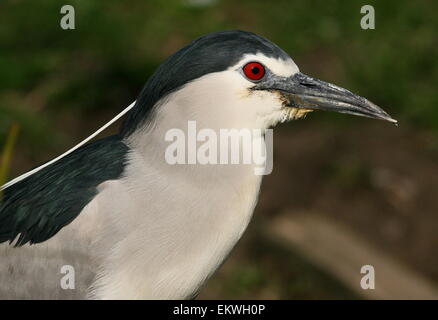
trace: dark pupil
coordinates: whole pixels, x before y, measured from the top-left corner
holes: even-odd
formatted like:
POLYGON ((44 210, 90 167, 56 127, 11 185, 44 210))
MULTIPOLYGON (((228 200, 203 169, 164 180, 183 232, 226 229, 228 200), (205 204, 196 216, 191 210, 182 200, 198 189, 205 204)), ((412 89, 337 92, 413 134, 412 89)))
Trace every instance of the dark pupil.
POLYGON ((260 72, 260 71, 259 67, 253 67, 252 69, 252 73, 256 75, 260 72))

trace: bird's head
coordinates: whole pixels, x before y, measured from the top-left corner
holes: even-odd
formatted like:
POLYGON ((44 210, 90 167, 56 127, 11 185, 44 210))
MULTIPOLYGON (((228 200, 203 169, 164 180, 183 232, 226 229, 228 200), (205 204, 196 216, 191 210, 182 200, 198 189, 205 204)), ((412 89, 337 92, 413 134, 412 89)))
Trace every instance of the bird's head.
POLYGON ((196 40, 167 59, 147 82, 122 130, 126 134, 130 134, 143 125, 158 106, 165 106, 167 115, 182 120, 197 120, 207 127, 266 128, 285 121, 298 119, 315 110, 333 111, 383 120, 396 123, 385 111, 366 99, 338 86, 313 78, 302 73, 289 55, 276 45, 266 39, 255 34, 243 31, 225 31, 206 35, 196 40))

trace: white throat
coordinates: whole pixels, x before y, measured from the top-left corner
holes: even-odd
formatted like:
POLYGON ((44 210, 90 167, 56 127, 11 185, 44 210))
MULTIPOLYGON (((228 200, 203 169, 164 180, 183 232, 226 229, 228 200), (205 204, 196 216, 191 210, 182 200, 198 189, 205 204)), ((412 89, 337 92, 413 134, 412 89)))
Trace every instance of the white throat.
MULTIPOLYGON (((253 165, 169 165, 164 158, 165 150, 168 145, 164 138, 167 130, 173 128, 187 129, 187 119, 195 119, 200 127, 209 120, 199 116, 184 104, 188 102, 182 96, 164 101, 154 116, 154 120, 126 141, 132 150, 129 156, 129 164, 125 171, 125 177, 115 186, 102 186, 100 197, 119 199, 109 204, 112 208, 111 212, 121 212, 130 218, 121 220, 117 215, 108 219, 108 224, 128 230, 129 236, 122 239, 114 239, 118 234, 112 233, 108 236, 118 243, 113 255, 104 264, 105 271, 96 284, 95 298, 160 298, 173 299, 190 298, 221 264, 241 237, 249 222, 256 204, 262 177, 255 175, 253 165)), ((217 118, 215 129, 224 124, 224 119, 217 118)))

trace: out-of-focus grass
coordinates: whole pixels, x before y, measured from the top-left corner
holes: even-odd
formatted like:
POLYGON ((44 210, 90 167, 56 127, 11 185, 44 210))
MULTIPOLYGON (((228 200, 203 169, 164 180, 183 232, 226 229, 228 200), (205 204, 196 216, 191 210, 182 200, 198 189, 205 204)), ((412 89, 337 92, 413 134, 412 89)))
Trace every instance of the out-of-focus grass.
MULTIPOLYGON (((0 165, 0 186, 7 182, 6 181, 8 177, 8 173, 12 159, 14 149, 18 136, 20 129, 20 124, 15 123, 10 127, 4 148, 0 155, 1 160, 0 165)), ((0 191, 0 201, 2 198, 2 191, 0 191)))

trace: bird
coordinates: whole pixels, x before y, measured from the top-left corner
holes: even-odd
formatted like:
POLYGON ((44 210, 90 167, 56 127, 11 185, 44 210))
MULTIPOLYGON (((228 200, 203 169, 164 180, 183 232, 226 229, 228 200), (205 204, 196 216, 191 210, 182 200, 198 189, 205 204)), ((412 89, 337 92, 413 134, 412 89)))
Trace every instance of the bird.
MULTIPOLYGON (((302 73, 289 55, 274 43, 255 33, 239 30, 226 30, 203 35, 168 57, 149 78, 135 101, 116 118, 125 117, 117 134, 82 144, 63 155, 13 180, 1 188, 3 193, 0 208, 0 299, 195 299, 208 280, 223 263, 244 233, 251 219, 258 200, 263 175, 254 173, 255 163, 224 164, 170 163, 165 159, 169 145, 166 135, 175 128, 187 134, 188 122, 193 121, 197 127, 219 134, 222 129, 245 129, 267 131, 282 123, 302 118, 312 111, 332 111, 382 120, 397 124, 395 120, 374 103, 345 89, 302 73), (74 271, 73 284, 66 288, 61 285, 68 275, 66 265, 74 271)), ((190 156, 188 147, 182 158, 190 156)))

